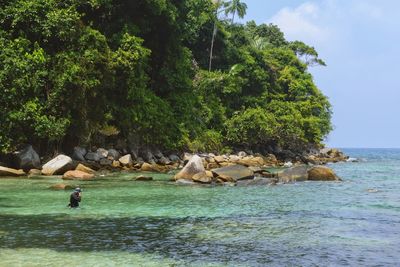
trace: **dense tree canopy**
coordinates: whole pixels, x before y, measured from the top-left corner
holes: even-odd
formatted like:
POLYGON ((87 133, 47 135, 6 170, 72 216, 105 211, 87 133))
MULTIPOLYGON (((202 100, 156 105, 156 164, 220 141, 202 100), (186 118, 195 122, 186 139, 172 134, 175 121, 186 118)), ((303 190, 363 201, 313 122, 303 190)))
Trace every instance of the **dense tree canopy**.
POLYGON ((46 151, 65 145, 80 145, 122 141, 138 147, 154 146, 172 150, 218 150, 240 148, 267 151, 277 147, 299 151, 311 145, 319 145, 331 129, 331 107, 327 99, 315 85, 307 67, 315 65, 325 65, 314 48, 300 42, 288 42, 277 26, 250 22, 245 25, 234 23, 234 15, 244 16, 246 7, 239 1, 228 1, 216 7, 211 1, 197 0, 147 0, 141 1, 117 0, 5 0, 0 3, 0 104, 2 108, 0 115, 0 150, 5 152, 14 150, 18 144, 31 143, 46 151), (208 71, 210 48, 215 24, 218 30, 213 46, 213 69, 208 71), (216 9, 225 6, 228 17, 223 17, 216 9))

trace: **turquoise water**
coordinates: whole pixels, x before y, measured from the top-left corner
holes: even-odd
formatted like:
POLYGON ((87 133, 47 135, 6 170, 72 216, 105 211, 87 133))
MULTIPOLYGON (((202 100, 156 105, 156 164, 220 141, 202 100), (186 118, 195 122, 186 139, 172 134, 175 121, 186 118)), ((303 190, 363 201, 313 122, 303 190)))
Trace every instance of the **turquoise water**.
POLYGON ((360 163, 342 163, 330 165, 345 182, 311 182, 283 185, 259 187, 199 187, 177 186, 168 181, 171 175, 153 174, 154 182, 136 182, 131 179, 139 174, 123 174, 106 176, 96 181, 87 181, 80 184, 84 191, 81 208, 74 210, 66 208, 70 192, 49 190, 50 185, 62 182, 61 178, 19 179, 0 179, 0 266, 61 266, 67 264, 78 266, 311 266, 396 266, 400 264, 400 150, 348 149, 346 153, 352 157, 361 158, 360 163))

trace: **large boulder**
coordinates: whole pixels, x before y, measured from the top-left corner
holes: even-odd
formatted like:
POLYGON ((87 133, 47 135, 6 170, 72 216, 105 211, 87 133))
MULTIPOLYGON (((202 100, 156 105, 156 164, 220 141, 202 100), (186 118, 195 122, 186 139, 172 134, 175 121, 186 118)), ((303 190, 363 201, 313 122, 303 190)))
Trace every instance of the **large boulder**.
POLYGON ((164 166, 167 165, 170 165, 172 162, 167 158, 163 156, 160 158, 158 158, 156 162, 158 162, 156 163, 164 166))
POLYGON ((45 175, 53 175, 64 174, 65 172, 74 168, 72 159, 70 157, 61 154, 56 157, 45 164, 42 168, 42 174, 45 175))
POLYGON ((192 179, 193 176, 198 173, 205 172, 205 170, 202 159, 197 155, 193 155, 191 158, 181 171, 174 176, 175 181, 176 180, 183 179, 192 179))
POLYGON ((230 165, 232 166, 228 166, 216 169, 213 169, 212 172, 215 177, 219 177, 223 179, 221 180, 227 181, 231 181, 235 182, 239 180, 252 179, 254 178, 254 172, 248 168, 241 165, 230 165))
POLYGON ((26 170, 33 169, 38 169, 41 167, 41 163, 40 158, 36 151, 35 151, 31 145, 27 146, 21 150, 14 153, 14 154, 18 168, 26 170))
POLYGON ((125 155, 119 158, 119 162, 124 166, 130 166, 134 163, 133 162, 131 154, 126 154, 128 155, 125 155))
POLYGON ((19 170, 5 167, 1 166, 0 167, 0 176, 4 176, 8 177, 13 176, 11 177, 23 176, 27 174, 21 169, 19 170))
POLYGON ((103 158, 99 153, 95 152, 89 152, 85 155, 85 159, 90 160, 88 161, 99 162, 101 158, 103 158))
POLYGON ((206 171, 198 173, 194 175, 193 174, 192 180, 196 182, 201 183, 207 184, 212 183, 212 177, 209 177, 206 172, 206 171))
POLYGON ((256 166, 260 167, 264 165, 264 159, 262 157, 246 156, 239 160, 238 163, 245 166, 256 166))
POLYGON ((163 170, 160 168, 161 167, 155 164, 151 164, 146 162, 142 164, 140 169, 141 171, 150 172, 160 172, 163 170))
POLYGON ((335 174, 333 170, 325 166, 315 166, 308 170, 308 180, 315 181, 340 181, 341 179, 335 174))
POLYGON ((84 148, 80 147, 76 146, 78 147, 74 147, 73 152, 71 158, 74 160, 81 161, 85 161, 85 156, 87 152, 88 151, 84 148))
POLYGON ((285 183, 301 181, 304 181, 308 180, 308 166, 298 166, 294 167, 288 168, 283 171, 278 173, 279 182, 285 183))
POLYGON ((117 150, 113 149, 109 149, 108 152, 108 158, 114 160, 118 160, 120 158, 120 154, 117 150))
POLYGON ((142 158, 147 162, 153 162, 155 160, 155 156, 153 154, 150 149, 146 148, 142 150, 140 155, 141 155, 142 158))
POLYGON ((96 172, 96 171, 82 164, 78 164, 76 168, 74 169, 76 170, 90 174, 95 174, 96 172))
POLYGON ((64 173, 63 178, 65 180, 76 180, 74 179, 81 180, 90 180, 94 178, 94 175, 92 174, 87 173, 82 171, 76 170, 72 170, 70 171, 66 171, 68 172, 64 173))

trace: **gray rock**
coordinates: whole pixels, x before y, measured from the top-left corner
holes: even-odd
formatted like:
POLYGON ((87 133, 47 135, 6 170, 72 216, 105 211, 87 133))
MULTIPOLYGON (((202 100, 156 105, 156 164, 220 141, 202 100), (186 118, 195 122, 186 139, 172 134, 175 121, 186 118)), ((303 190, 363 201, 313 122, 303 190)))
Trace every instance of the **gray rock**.
POLYGON ((117 150, 113 149, 109 149, 108 152, 108 157, 110 157, 114 160, 118 160, 120 158, 120 154, 117 150))
POLYGON ((169 154, 169 160, 173 162, 173 163, 177 163, 180 162, 180 158, 175 154, 171 154, 170 156, 169 154))
POLYGON ((170 165, 171 163, 171 161, 167 158, 163 156, 164 157, 162 157, 158 159, 157 160, 156 162, 161 165, 170 165))
POLYGON ((107 158, 103 158, 101 159, 100 159, 99 163, 101 164, 99 165, 106 166, 111 166, 112 164, 112 160, 111 160, 107 158))
POLYGON ((148 149, 144 149, 141 153, 141 157, 147 162, 153 162, 154 160, 154 156, 150 150, 148 149))
POLYGON ((154 155, 156 159, 160 159, 164 157, 164 156, 160 150, 156 150, 153 154, 154 155))
POLYGON ((198 173, 205 172, 205 170, 202 159, 197 155, 194 155, 180 172, 175 175, 175 180, 184 179, 192 179, 193 176, 198 173))
POLYGON ((224 179, 222 180, 229 181, 233 181, 235 182, 239 180, 249 179, 253 179, 254 177, 254 172, 248 168, 241 165, 231 165, 233 166, 228 166, 216 169, 211 170, 215 178, 216 177, 220 177, 224 179))
POLYGON ((23 149, 19 151, 15 152, 16 161, 18 168, 26 170, 33 169, 35 168, 38 169, 41 167, 41 163, 39 155, 36 152, 30 144, 23 149))
POLYGON ((80 147, 76 146, 78 147, 74 147, 73 153, 71 157, 72 157, 73 160, 81 161, 85 161, 85 156, 87 152, 88 151, 84 148, 80 147))
POLYGON ((86 159, 90 161, 97 162, 99 162, 102 157, 96 152, 88 152, 85 156, 86 159))
POLYGON ((247 155, 247 153, 243 151, 240 151, 240 153, 239 151, 237 155, 240 157, 246 157, 247 155))
POLYGON ((42 166, 42 174, 45 175, 54 175, 63 174, 67 171, 75 169, 74 168, 73 162, 71 158, 65 155, 58 155, 58 156, 54 158, 42 166))
POLYGON ((308 171, 309 167, 307 166, 295 166, 297 167, 292 167, 284 170, 278 173, 277 175, 279 179, 279 182, 286 183, 300 181, 304 181, 308 180, 308 171))

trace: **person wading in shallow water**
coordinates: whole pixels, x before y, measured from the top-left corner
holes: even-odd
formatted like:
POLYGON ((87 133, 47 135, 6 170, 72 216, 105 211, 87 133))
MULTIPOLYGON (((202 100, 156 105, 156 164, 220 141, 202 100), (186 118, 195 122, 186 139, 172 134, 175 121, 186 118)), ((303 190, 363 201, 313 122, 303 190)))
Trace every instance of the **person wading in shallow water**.
POLYGON ((68 207, 73 208, 78 208, 79 206, 79 202, 81 202, 81 192, 82 192, 80 188, 77 188, 71 193, 70 198, 70 202, 68 206, 68 207))

